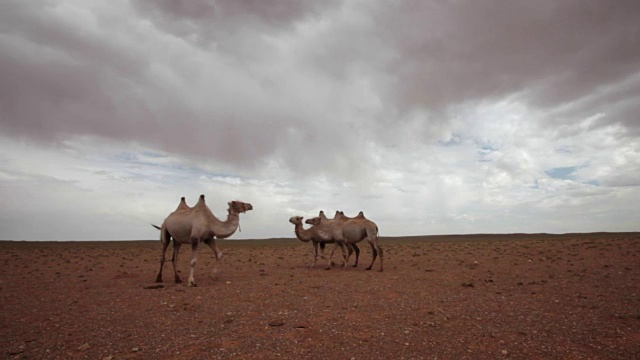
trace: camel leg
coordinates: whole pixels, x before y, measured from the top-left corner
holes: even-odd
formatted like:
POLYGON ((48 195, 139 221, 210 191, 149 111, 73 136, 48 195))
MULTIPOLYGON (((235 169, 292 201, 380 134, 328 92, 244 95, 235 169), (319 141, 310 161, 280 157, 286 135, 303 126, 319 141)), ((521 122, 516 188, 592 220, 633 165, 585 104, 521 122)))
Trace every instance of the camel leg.
POLYGON ((217 246, 215 242, 215 239, 210 239, 212 240, 208 240, 204 241, 212 250, 214 252, 217 261, 221 260, 222 256, 222 253, 217 246))
POLYGON ((174 275, 175 283, 182 283, 182 281, 178 273, 177 266, 178 261, 178 257, 180 250, 181 244, 175 241, 175 238, 174 240, 174 244, 173 248, 172 261, 174 271, 174 275))
POLYGON ((343 258, 343 270, 346 270, 347 266, 347 251, 345 251, 345 242, 343 241, 336 241, 336 243, 340 246, 343 258))
POLYGON ((331 250, 329 254, 327 267, 324 269, 328 270, 332 268, 331 267, 335 266, 335 262, 332 261, 332 257, 334 252, 339 246, 340 245, 336 242, 331 250))
MULTIPOLYGON (((325 242, 321 242, 319 243, 320 247, 320 258, 323 259, 327 259, 325 255, 325 250, 326 244, 325 242)), ((329 261, 329 266, 333 267, 335 264, 331 259, 333 252, 333 250, 331 250, 329 256, 328 263, 329 261)))
POLYGON ((163 264, 164 266, 166 252, 170 241, 170 236, 167 236, 163 230, 161 234, 162 254, 160 262, 160 268, 158 274, 157 273, 156 283, 161 283, 162 281, 162 276, 163 264))
POLYGON ((352 244, 351 244, 355 253, 355 265, 354 263, 353 267, 357 267, 358 266, 358 262, 360 251, 358 246, 354 243, 352 244))
POLYGON ((215 242, 215 238, 210 240, 205 240, 204 242, 211 248, 215 255, 216 259, 216 266, 215 264, 212 272, 215 273, 213 274, 217 273, 217 264, 220 260, 222 257, 222 253, 218 248, 215 242))
POLYGON ((310 266, 310 268, 313 268, 315 266, 318 256, 318 247, 319 243, 316 241, 312 241, 314 249, 314 256, 312 262, 310 266))
POLYGON ((369 243, 371 247, 373 255, 372 261, 370 265, 365 269, 367 270, 371 270, 374 263, 377 257, 377 253, 376 246, 374 246, 373 242, 369 241, 369 243))
MULTIPOLYGON (((347 248, 348 252, 347 256, 347 260, 349 260, 351 255, 354 253, 354 244, 347 244, 347 248)), ((347 262, 348 264, 348 261, 347 262)))
POLYGON ((379 272, 382 272, 383 270, 383 251, 381 247, 376 242, 376 246, 379 253, 380 259, 380 267, 379 272))
POLYGON ((325 249, 326 243, 322 242, 319 243, 320 247, 320 257, 321 259, 325 259, 325 249))
POLYGON ((368 240, 368 241, 371 246, 373 254, 373 258, 371 264, 365 269, 370 271, 376 259, 377 254, 379 253, 380 257, 380 267, 379 272, 383 272, 383 251, 380 247, 377 242, 377 239, 372 240, 368 240))
POLYGON ((197 258, 199 241, 196 239, 192 239, 192 257, 190 263, 190 273, 188 281, 188 286, 196 287, 197 286, 194 279, 194 272, 197 262, 197 258))
POLYGON ((348 262, 352 253, 354 252, 353 249, 353 244, 346 243, 347 253, 347 258, 346 260, 348 265, 348 262))

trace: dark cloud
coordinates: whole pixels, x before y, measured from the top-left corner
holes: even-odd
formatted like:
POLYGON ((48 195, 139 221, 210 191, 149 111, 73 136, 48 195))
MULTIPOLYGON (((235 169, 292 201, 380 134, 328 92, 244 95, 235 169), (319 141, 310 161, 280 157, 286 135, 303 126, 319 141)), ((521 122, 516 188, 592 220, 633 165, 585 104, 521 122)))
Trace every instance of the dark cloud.
POLYGON ((0 3, 0 108, 0 126, 4 133, 54 142, 75 135, 92 135, 124 141, 135 141, 173 152, 251 168, 275 157, 300 174, 327 171, 362 173, 369 143, 392 147, 402 142, 446 140, 455 107, 513 96, 546 116, 547 127, 556 122, 578 122, 602 112, 599 125, 618 123, 638 132, 640 55, 639 2, 563 1, 509 2, 484 0, 468 2, 368 2, 356 3, 332 1, 162 1, 133 1, 133 8, 115 6, 93 11, 61 6, 58 2, 25 3, 16 1, 0 3), (363 82, 368 98, 345 99, 348 90, 363 82), (268 38, 283 42, 276 46, 268 38))
POLYGON ((397 101, 400 108, 419 106, 438 108, 461 102, 503 97, 518 92, 527 92, 527 99, 532 105, 547 108, 574 101, 593 92, 600 86, 617 83, 640 71, 640 35, 637 20, 640 15, 640 4, 634 1, 611 3, 596 1, 547 1, 525 2, 475 1, 438 3, 428 2, 402 2, 392 11, 384 10, 376 15, 381 29, 392 29, 380 32, 390 46, 396 47, 399 57, 386 69, 397 77, 397 101))
POLYGON ((298 21, 317 16, 327 8, 331 8, 340 2, 334 1, 308 1, 286 0, 263 1, 245 0, 196 0, 192 1, 154 0, 141 0, 133 3, 141 17, 148 19, 158 28, 204 47, 220 50, 234 57, 238 61, 248 61, 261 54, 264 49, 260 39, 262 35, 291 30, 298 21))

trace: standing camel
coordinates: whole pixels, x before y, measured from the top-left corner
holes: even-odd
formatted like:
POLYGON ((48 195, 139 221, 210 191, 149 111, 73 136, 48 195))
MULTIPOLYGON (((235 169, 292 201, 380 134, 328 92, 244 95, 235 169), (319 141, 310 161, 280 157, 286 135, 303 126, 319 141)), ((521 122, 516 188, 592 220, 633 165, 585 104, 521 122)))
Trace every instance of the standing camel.
MULTIPOLYGON (((320 245, 321 251, 320 257, 324 260, 324 245, 327 243, 336 243, 332 236, 331 232, 321 227, 317 227, 313 226, 308 229, 304 229, 302 221, 303 217, 295 216, 289 219, 290 223, 294 224, 294 231, 298 239, 303 242, 307 242, 311 241, 313 243, 314 251, 314 257, 310 268, 314 267, 318 257, 318 245, 320 245)), ((356 255, 356 262, 354 266, 357 266, 360 251, 356 244, 351 244, 347 245, 349 256, 355 251, 356 255)), ((326 269, 330 269, 333 264, 331 258, 333 254, 333 250, 329 254, 328 263, 326 269)))
POLYGON ((234 234, 239 225, 239 214, 253 209, 251 204, 238 201, 232 201, 228 203, 228 214, 226 222, 219 220, 210 210, 205 203, 205 196, 201 194, 198 203, 193 207, 188 206, 183 197, 177 209, 165 219, 161 227, 162 256, 156 282, 162 282, 162 272, 166 251, 172 237, 173 241, 173 253, 172 260, 176 284, 182 282, 176 267, 180 247, 184 244, 191 244, 192 254, 190 265, 190 273, 188 281, 189 286, 196 286, 194 278, 194 271, 197 261, 198 245, 203 242, 212 249, 218 261, 222 258, 222 254, 215 244, 215 239, 224 239, 234 234))
MULTIPOLYGON (((383 252, 378 243, 378 228, 375 223, 365 218, 364 215, 353 218, 346 218, 338 212, 337 216, 333 220, 327 219, 323 212, 319 216, 305 221, 308 224, 319 226, 324 231, 330 231, 332 236, 339 245, 346 244, 354 244, 366 239, 371 246, 373 257, 371 264, 365 270, 371 270, 379 252, 380 258, 380 267, 379 271, 383 272, 383 252)), ((343 257, 345 261, 345 269, 349 256, 345 252, 343 247, 341 246, 343 257)))

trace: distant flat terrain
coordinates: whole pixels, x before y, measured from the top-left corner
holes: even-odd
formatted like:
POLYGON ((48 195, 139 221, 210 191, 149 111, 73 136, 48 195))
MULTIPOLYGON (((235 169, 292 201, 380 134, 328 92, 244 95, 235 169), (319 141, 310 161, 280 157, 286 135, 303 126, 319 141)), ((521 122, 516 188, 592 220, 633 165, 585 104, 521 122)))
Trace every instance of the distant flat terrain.
MULTIPOLYGON (((364 241, 358 267, 324 269, 327 261, 321 260, 311 269, 312 245, 291 239, 217 241, 224 257, 217 263, 209 247, 201 247, 195 274, 197 288, 174 283, 169 248, 162 287, 154 283, 160 260, 160 241, 27 242, 23 241, 0 241, 0 297, 0 350, 5 358, 70 359, 275 359, 361 359, 376 358, 399 359, 640 359, 640 233, 579 233, 575 234, 494 234, 398 237, 381 237, 385 272, 363 270, 371 260, 371 250, 364 241)), ((184 245, 177 264, 186 283, 191 250, 184 245)), ((341 264, 339 250, 332 259, 341 264)))

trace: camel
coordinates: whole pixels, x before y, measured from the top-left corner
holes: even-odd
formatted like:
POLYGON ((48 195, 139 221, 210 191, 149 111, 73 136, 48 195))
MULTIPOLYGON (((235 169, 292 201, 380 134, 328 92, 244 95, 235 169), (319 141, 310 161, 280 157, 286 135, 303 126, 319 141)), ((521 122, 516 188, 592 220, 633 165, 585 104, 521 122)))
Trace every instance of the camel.
POLYGON ((171 240, 173 237, 173 253, 172 260, 176 284, 182 282, 176 267, 180 247, 184 244, 191 244, 192 254, 190 265, 190 273, 187 286, 196 286, 194 278, 194 270, 197 262, 198 246, 203 243, 209 246, 215 254, 217 261, 221 260, 222 254, 215 244, 215 239, 224 239, 234 234, 239 225, 239 214, 253 209, 251 204, 238 201, 228 202, 228 214, 226 222, 219 220, 210 210, 206 204, 204 195, 200 195, 198 203, 193 207, 188 207, 183 196, 176 210, 167 217, 162 224, 160 238, 162 245, 162 256, 156 282, 162 282, 162 272, 166 251, 171 240))
MULTIPOLYGON (((294 231, 298 239, 303 242, 312 242, 314 247, 314 257, 310 269, 315 266, 318 256, 318 245, 320 245, 321 252, 320 257, 325 260, 324 253, 325 244, 330 243, 335 243, 335 241, 332 237, 330 232, 323 228, 314 226, 305 230, 302 223, 303 217, 299 216, 294 216, 289 219, 290 223, 294 224, 295 228, 294 231)), ((357 266, 360 251, 356 244, 347 245, 349 256, 354 252, 356 253, 356 261, 354 266, 357 266)), ((330 269, 333 264, 331 258, 335 249, 334 247, 330 253, 326 270, 330 269)))
MULTIPOLYGON (((330 222, 334 220, 343 219, 344 217, 344 213, 341 211, 336 210, 333 219, 328 219, 323 210, 320 210, 319 213, 318 217, 328 222, 330 222), (342 215, 343 217, 341 217, 341 213, 342 215)), ((342 248, 342 244, 336 242, 334 248, 330 251, 329 258, 330 259, 331 259, 336 248, 340 246, 342 251, 344 252, 344 249, 342 248)), ((359 248, 356 255, 356 261, 354 265, 352 266, 357 267, 358 260, 359 256, 359 248)), ((304 222, 313 226, 317 226, 313 224, 309 221, 313 221, 310 219, 308 219, 304 222)), ((335 243, 335 240, 331 241, 335 243)), ((324 250, 323 253, 324 255, 324 250)))
POLYGON ((341 244, 354 244, 363 240, 367 239, 372 249, 373 257, 371 264, 365 270, 371 270, 379 252, 380 258, 380 267, 379 271, 383 272, 383 252, 378 243, 378 228, 376 224, 365 218, 363 213, 361 218, 358 217, 354 218, 348 218, 339 212, 337 217, 333 219, 327 219, 321 211, 320 216, 306 220, 306 223, 317 226, 324 232, 329 231, 336 242, 340 245, 345 263, 345 269, 349 256, 345 252, 341 244))
MULTIPOLYGON (((318 217, 325 221, 330 222, 334 220, 340 220, 363 219, 367 219, 364 215, 363 211, 360 211, 357 216, 352 218, 345 215, 343 211, 337 210, 336 211, 333 219, 328 219, 325 214, 323 210, 320 210, 318 217)), ((352 267, 357 267, 359 255, 359 250, 356 245, 357 252, 356 253, 356 259, 355 263, 352 267)), ((329 254, 329 258, 333 257, 333 253, 339 245, 337 242, 336 244, 329 254)), ((313 225, 312 220, 313 219, 309 219, 305 221, 305 223, 313 225)), ((347 247, 354 245, 352 244, 347 244, 347 247)))

